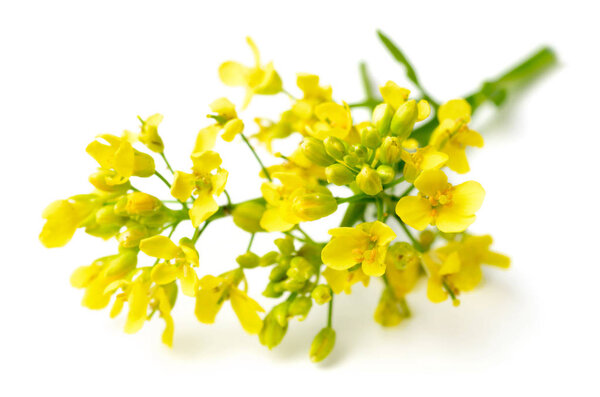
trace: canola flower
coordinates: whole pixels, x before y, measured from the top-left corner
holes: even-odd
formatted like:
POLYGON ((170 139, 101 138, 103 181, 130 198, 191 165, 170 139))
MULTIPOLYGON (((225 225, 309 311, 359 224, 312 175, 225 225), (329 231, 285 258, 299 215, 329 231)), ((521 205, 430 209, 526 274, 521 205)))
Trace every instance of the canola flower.
POLYGON ((483 148, 484 136, 470 128, 476 110, 487 101, 499 106, 516 86, 525 84, 556 62, 553 52, 546 47, 498 78, 484 83, 481 89, 465 97, 438 103, 423 87, 412 65, 388 37, 379 31, 380 40, 405 70, 414 91, 389 80, 376 91, 364 63, 360 70, 367 98, 358 104, 342 101, 316 74, 298 73, 295 89, 286 90, 273 62, 263 64, 256 44, 250 38, 246 39, 255 57, 252 67, 230 60, 221 65, 218 72, 224 85, 244 88, 244 99, 239 107, 221 95, 209 105, 208 121, 197 134, 188 159, 178 159, 178 164, 191 160, 191 171, 174 170, 164 154, 169 133, 161 130, 162 114, 140 119, 139 131, 99 135, 85 150, 99 165, 89 178, 93 191, 53 202, 44 211, 40 241, 49 249, 66 245, 80 228, 92 236, 117 242, 114 251, 74 270, 70 284, 83 290, 82 305, 95 311, 110 306, 111 319, 125 312, 125 332, 134 334, 156 316, 165 321, 161 342, 170 347, 178 340, 172 313, 180 293, 195 300, 194 315, 201 324, 214 324, 223 305, 228 301, 244 332, 257 336, 260 343, 272 350, 281 343, 294 319, 301 321, 320 306, 327 312, 322 328, 316 334, 308 352, 312 362, 322 361, 333 351, 338 333, 334 327, 334 301, 343 303, 342 293, 351 294, 354 288, 381 283, 382 291, 372 318, 383 327, 393 327, 412 316, 409 300, 421 293, 435 304, 450 300, 455 307, 482 283, 484 265, 508 269, 511 259, 491 249, 492 236, 471 234, 468 230, 484 200, 485 191, 480 183, 463 178, 469 170, 470 147, 483 148), (231 225, 249 234, 249 245, 234 258, 223 252, 221 263, 206 266, 196 244, 214 222, 231 217, 231 225), (229 172, 236 172, 234 163, 225 165, 216 147, 245 144, 256 163, 256 198, 236 203, 226 190, 229 172), (245 114, 248 104, 262 95, 279 95, 289 103, 289 108, 275 117, 245 114), (306 222, 319 222, 338 213, 342 220, 339 227, 330 228, 328 241, 315 241, 301 227, 306 222), (152 194, 137 189, 139 178, 158 178, 166 187, 152 194), (302 141, 289 153, 273 153, 273 145, 294 135, 302 141), (264 286, 249 285, 246 274, 256 268, 269 268, 264 286), (257 253, 252 245, 256 236, 272 239, 275 250, 257 253), (188 221, 195 233, 173 240, 177 228, 188 221), (261 145, 272 157, 269 167, 265 165, 255 145, 261 145), (361 118, 353 112, 357 107, 371 110, 370 118, 361 118), (332 186, 342 187, 349 193, 336 197, 332 186), (157 167, 156 156, 165 164, 157 167), (217 264, 223 270, 212 274, 217 264))

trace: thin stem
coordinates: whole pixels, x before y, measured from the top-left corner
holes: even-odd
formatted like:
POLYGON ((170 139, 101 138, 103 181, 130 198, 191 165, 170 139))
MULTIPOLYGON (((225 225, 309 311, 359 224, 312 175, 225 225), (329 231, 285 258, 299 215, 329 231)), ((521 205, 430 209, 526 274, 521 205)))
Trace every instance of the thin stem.
POLYGON ((298 225, 296 225, 296 229, 305 237, 307 241, 311 243, 315 243, 315 241, 298 225))
POLYGON ((377 198, 375 202, 376 203, 377 211, 377 217, 378 221, 383 222, 384 220, 384 213, 383 202, 381 198, 377 198))
POLYGON ((212 221, 206 221, 202 227, 196 228, 196 229, 192 238, 192 243, 195 244, 203 232, 211 222, 212 221))
POLYGON ((396 185, 404 181, 406 179, 403 177, 401 177, 391 182, 384 185, 383 186, 384 189, 387 189, 396 185))
POLYGON ((283 93, 289 97, 291 99, 295 101, 299 100, 292 94, 286 90, 282 88, 281 91, 283 93))
POLYGON ((272 183, 272 179, 268 171, 258 155, 253 147, 249 141, 243 133, 240 133, 240 137, 241 136, 243 140, 252 152, 254 156, 260 165, 267 179, 272 183))
POLYGON ((251 235, 247 248, 246 252, 250 252, 251 248, 252 247, 255 236, 255 233, 251 233, 251 235))
POLYGON ((288 231, 284 232, 281 232, 285 235, 293 238, 301 242, 303 242, 305 243, 309 241, 305 239, 300 237, 296 236, 290 232, 288 231))
POLYGON ((424 252, 424 250, 421 244, 420 243, 412 234, 405 223, 396 215, 396 219, 397 219, 400 225, 408 237, 411 241, 414 247, 420 252, 424 252))
POLYGON ((164 153, 165 152, 161 152, 160 155, 164 161, 168 169, 171 173, 172 174, 174 174, 174 172, 164 153))
POLYGON ((159 177, 159 179, 161 179, 170 190, 171 186, 171 185, 165 177, 161 175, 158 171, 155 170, 155 175, 159 177))
POLYGON ((227 205, 231 207, 232 205, 232 203, 231 198, 228 192, 226 191, 228 190, 224 190, 224 192, 226 196, 228 204, 227 205))
POLYGON ((334 295, 332 295, 331 298, 330 302, 329 300, 328 310, 327 327, 331 328, 332 326, 332 321, 333 303, 334 295))
POLYGON ((170 239, 176 229, 178 225, 181 222, 179 221, 175 223, 172 226, 172 228, 169 234, 168 235, 168 236, 170 239))

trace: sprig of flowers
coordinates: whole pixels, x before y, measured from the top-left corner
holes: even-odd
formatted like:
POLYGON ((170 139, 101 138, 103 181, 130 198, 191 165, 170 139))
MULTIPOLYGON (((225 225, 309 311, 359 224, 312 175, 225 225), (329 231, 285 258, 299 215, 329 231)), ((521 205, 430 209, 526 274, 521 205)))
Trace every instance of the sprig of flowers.
POLYGON ((360 68, 366 94, 364 102, 350 104, 334 99, 331 87, 321 85, 318 75, 298 74, 296 85, 302 94, 297 97, 286 91, 273 63, 262 64, 256 44, 247 38, 255 59, 252 67, 228 60, 218 70, 224 84, 245 88, 244 110, 256 96, 285 94, 291 106, 275 120, 256 116, 252 135, 232 102, 222 97, 209 104, 211 123, 199 131, 191 155, 191 170, 173 170, 165 155, 163 141, 158 131, 163 118, 159 113, 142 120, 138 132, 125 131, 121 136, 106 134, 98 136, 86 149, 100 167, 89 179, 94 191, 54 202, 46 208, 40 240, 47 248, 65 246, 80 227, 93 236, 118 242, 114 252, 74 271, 71 282, 74 287, 84 289, 83 306, 99 310, 111 304, 110 317, 116 317, 127 304, 125 332, 136 333, 156 314, 166 322, 161 341, 171 347, 175 328, 171 313, 179 291, 195 300, 195 315, 200 322, 212 324, 224 303, 229 301, 245 332, 257 335, 261 343, 271 349, 281 343, 292 319, 304 320, 314 304, 328 306, 327 321, 310 346, 310 359, 321 362, 332 351, 336 336, 333 326, 334 295, 351 292, 355 283, 369 284, 372 277, 382 280, 384 288, 373 318, 382 326, 394 326, 412 315, 406 297, 421 279, 427 279, 427 297, 435 304, 449 299, 458 307, 461 293, 473 290, 481 281, 483 264, 507 269, 510 258, 490 250, 492 239, 489 235, 475 236, 468 232, 486 193, 477 181, 449 183, 446 168, 460 175, 469 172, 468 147, 483 148, 484 138, 469 126, 473 113, 487 100, 499 106, 515 87, 529 81, 556 62, 552 50, 544 48, 496 80, 484 83, 481 89, 463 99, 453 99, 439 105, 423 87, 412 65, 388 37, 379 31, 379 37, 417 89, 417 96, 390 80, 379 88, 379 95, 375 94, 365 63, 360 68), (198 275, 202 255, 195 245, 212 222, 231 216, 234 225, 250 234, 249 247, 219 274, 198 275), (263 179, 255 199, 233 203, 226 189, 229 174, 214 146, 219 137, 229 143, 244 142, 258 163, 258 176, 263 179), (346 209, 340 227, 329 230, 331 240, 318 243, 302 230, 301 223, 318 221, 335 213, 346 203, 346 209), (258 267, 271 268, 262 296, 279 300, 267 313, 249 294, 246 272, 258 267), (252 145, 257 142, 273 153, 273 142, 300 134, 303 142, 290 154, 274 153, 281 161, 267 168, 252 145), (133 186, 137 178, 158 178, 167 186, 174 200, 162 200, 133 186), (252 251, 255 233, 272 233, 276 249, 263 254, 252 251), (171 238, 177 226, 189 221, 196 230, 193 235, 174 242, 171 238), (352 110, 363 106, 373 111, 370 120, 356 121, 352 110), (159 154, 171 174, 167 178, 157 171, 153 154, 159 154), (336 198, 330 185, 345 186, 350 194, 336 198), (139 251, 156 260, 152 263, 138 263, 139 251), (407 236, 404 242, 390 226, 399 226, 407 236), (218 205, 217 197, 226 194, 228 204, 218 205))

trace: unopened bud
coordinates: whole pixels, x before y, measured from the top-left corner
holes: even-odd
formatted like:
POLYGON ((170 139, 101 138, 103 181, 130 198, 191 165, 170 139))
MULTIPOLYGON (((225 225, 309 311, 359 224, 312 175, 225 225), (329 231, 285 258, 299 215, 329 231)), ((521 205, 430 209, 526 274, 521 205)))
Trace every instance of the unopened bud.
POLYGON ((326 358, 330 353, 332 351, 335 344, 336 334, 332 327, 325 327, 316 335, 311 345, 310 351, 309 355, 312 362, 319 362, 326 358))
POLYGON ((368 166, 364 166, 359 173, 356 178, 357 186, 366 194, 371 195, 375 195, 383 190, 381 179, 377 172, 368 166))
POLYGON ((335 163, 335 161, 326 151, 323 142, 315 138, 311 137, 306 137, 301 145, 302 152, 305 156, 308 159, 312 162, 317 165, 326 167, 327 166, 335 163))
POLYGON ((323 142, 326 152, 333 158, 337 160, 341 160, 346 153, 346 148, 344 143, 338 138, 333 136, 329 136, 323 140, 323 142))
POLYGON ((97 210, 95 216, 95 220, 97 224, 102 225, 123 225, 126 219, 126 218, 120 216, 115 213, 114 206, 110 205, 105 205, 97 210))
POLYGON ((260 259, 259 266, 264 267, 272 265, 276 263, 279 256, 279 253, 276 251, 270 251, 261 257, 260 259))
POLYGON ((240 228, 250 233, 254 233, 264 231, 264 230, 260 225, 260 220, 263 214, 266 209, 265 206, 257 202, 251 201, 236 205, 232 212, 233 222, 240 228))
POLYGON ((285 264, 279 264, 272 269, 269 276, 269 280, 274 281, 280 281, 286 278, 286 274, 288 269, 289 269, 289 265, 285 264))
POLYGON ((330 192, 320 192, 316 193, 312 193, 299 196, 293 200, 292 211, 304 221, 313 221, 330 215, 337 210, 337 202, 330 192))
POLYGON ((397 163, 401 160, 402 147, 402 143, 400 139, 396 137, 385 137, 379 150, 379 157, 382 162, 389 165, 393 165, 397 163))
POLYGON ((352 166, 356 166, 361 163, 361 161, 359 157, 356 154, 352 153, 351 154, 345 155, 343 159, 343 160, 347 165, 352 166))
POLYGON ((260 258, 255 253, 249 252, 243 253, 245 254, 240 255, 236 258, 236 262, 243 268, 248 268, 248 269, 257 267, 259 264, 260 258))
POLYGON ((283 255, 290 255, 295 251, 295 247, 293 242, 293 238, 288 237, 284 238, 279 238, 273 241, 283 255))
POLYGON ((244 128, 244 124, 242 120, 237 118, 232 119, 226 122, 223 128, 223 132, 222 137, 226 142, 231 142, 236 135, 242 132, 244 128))
POLYGON ((388 165, 381 165, 377 168, 377 172, 380 177, 383 184, 386 184, 392 182, 394 178, 395 174, 394 168, 388 165))
POLYGON ((155 174, 155 163, 153 157, 145 153, 140 152, 135 149, 134 156, 134 166, 133 175, 140 177, 149 177, 155 174))
POLYGON ((314 288, 311 294, 312 299, 314 299, 317 304, 322 305, 329 302, 330 301, 332 297, 332 293, 331 289, 328 285, 320 284, 314 288))
POLYGON ((413 128, 418 116, 418 110, 416 100, 409 100, 401 105, 395 113, 390 124, 390 129, 393 135, 397 136, 402 141, 408 138, 413 128))
POLYGON ((296 281, 304 282, 310 278, 315 272, 315 269, 309 261, 302 257, 294 257, 290 263, 290 267, 287 271, 287 277, 296 281))
POLYGON ((381 142, 381 136, 377 129, 370 125, 368 125, 360 131, 362 145, 363 145, 369 148, 374 149, 380 146, 381 142))
POLYGON ((120 247, 127 248, 134 248, 139 246, 140 241, 149 236, 148 230, 143 226, 139 225, 135 225, 127 228, 126 230, 120 233, 116 237, 120 247))
POLYGON ((365 146, 361 145, 355 145, 351 147, 351 152, 358 157, 360 161, 366 161, 368 157, 369 153, 368 149, 365 146))
POLYGON ((151 195, 141 192, 134 192, 127 195, 127 200, 125 210, 128 214, 133 215, 149 215, 154 213, 160 209, 163 203, 157 198, 151 195))
POLYGON ((328 182, 334 184, 338 186, 348 185, 355 180, 355 174, 345 166, 341 164, 335 164, 328 166, 325 170, 326 177, 328 182))
POLYGON ((106 273, 108 277, 121 275, 125 275, 135 268, 137 264, 137 250, 125 250, 114 257, 110 262, 107 268, 106 273))
POLYGON ((288 310, 288 314, 290 317, 295 316, 303 317, 299 320, 305 319, 309 312, 312 306, 312 299, 308 297, 304 297, 300 296, 295 298, 290 304, 288 310))
POLYGON ((262 294, 266 297, 272 298, 276 298, 280 297, 283 293, 284 290, 280 283, 270 281, 267 285, 265 289, 262 294))
POLYGON ((394 115, 394 112, 392 107, 386 103, 381 103, 374 108, 372 115, 372 121, 375 126, 382 137, 389 132, 391 122, 394 115))
POLYGON ((263 326, 259 334, 259 340, 261 344, 271 349, 276 346, 280 344, 287 331, 287 322, 283 327, 276 319, 274 313, 280 304, 274 308, 266 317, 263 323, 263 326))

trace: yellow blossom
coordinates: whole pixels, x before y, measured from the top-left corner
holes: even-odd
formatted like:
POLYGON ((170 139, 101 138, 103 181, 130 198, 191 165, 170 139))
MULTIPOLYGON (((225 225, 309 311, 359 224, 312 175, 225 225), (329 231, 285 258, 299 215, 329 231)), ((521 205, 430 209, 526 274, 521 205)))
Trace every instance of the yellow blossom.
POLYGON ((434 169, 438 169, 444 166, 448 159, 448 155, 438 151, 434 148, 430 146, 425 146, 427 147, 417 149, 412 153, 402 149, 401 158, 405 163, 403 171, 404 177, 407 182, 413 183, 423 170, 434 169))
POLYGON ((251 67, 246 66, 234 61, 228 61, 222 64, 219 68, 219 75, 222 82, 229 86, 240 86, 246 88, 246 93, 244 101, 243 108, 247 107, 250 101, 255 94, 264 95, 271 95, 279 93, 282 88, 281 80, 278 74, 275 70, 272 61, 265 66, 261 65, 259 51, 252 39, 247 37, 247 42, 253 52, 255 64, 251 67))
POLYGON ((66 245, 70 240, 74 234, 77 228, 81 227, 88 216, 97 208, 102 204, 95 194, 74 196, 66 200, 59 200, 55 201, 46 207, 42 214, 42 216, 46 221, 39 236, 40 241, 48 248, 60 247, 66 245))
POLYGON ((180 171, 176 171, 171 189, 171 195, 179 200, 184 202, 188 200, 190 196, 194 195, 194 203, 192 207, 189 211, 189 215, 193 226, 196 228, 218 210, 219 207, 214 197, 220 195, 224 190, 228 175, 227 171, 220 167, 222 161, 218 153, 209 150, 201 153, 193 153, 191 157, 193 162, 192 173, 187 173, 180 171))
POLYGON ((226 98, 219 98, 210 104, 211 110, 217 115, 215 116, 209 115, 217 120, 223 131, 222 137, 224 141, 231 142, 235 137, 235 136, 243 131, 244 127, 242 120, 237 117, 237 113, 233 104, 226 98))
POLYGON ((355 227, 342 227, 329 230, 329 233, 332 237, 331 241, 323 248, 322 255, 322 259, 324 264, 336 270, 345 270, 357 264, 362 264, 362 269, 365 274, 371 276, 380 276, 384 274, 386 266, 385 261, 388 244, 397 237, 390 227, 379 221, 361 223, 355 227))
POLYGON ((200 322, 209 324, 213 323, 224 301, 229 300, 231 305, 239 320, 243 328, 249 333, 254 334, 258 334, 262 327, 263 322, 258 313, 265 311, 259 304, 248 296, 245 291, 240 290, 237 286, 243 276, 240 271, 235 270, 217 277, 209 275, 202 278, 199 282, 200 288, 196 296, 196 303, 195 312, 196 316, 200 322))
POLYGON ((193 267, 197 267, 199 263, 199 255, 190 239, 184 238, 180 240, 179 245, 174 244, 171 239, 165 236, 157 235, 142 240, 139 245, 139 249, 147 255, 164 260, 152 267, 151 278, 156 284, 161 285, 169 284, 178 279, 184 294, 191 297, 195 296, 198 285, 198 278, 193 267))
POLYGON ((435 169, 430 169, 422 172, 420 176, 415 180, 414 185, 419 191, 418 196, 408 196, 400 199, 396 207, 396 212, 403 222, 418 230, 423 230, 430 224, 435 224, 441 232, 454 233, 463 231, 475 221, 475 212, 480 208, 486 193, 479 183, 472 181, 468 181, 456 186, 449 184, 443 171, 435 169))
POLYGON ((449 168, 458 173, 466 173, 470 169, 465 152, 466 146, 483 147, 484 143, 483 139, 479 133, 468 128, 471 116, 471 107, 468 102, 462 99, 455 99, 447 102, 439 107, 437 116, 440 123, 431 136, 430 141, 430 145, 447 154, 448 158, 447 164, 449 168))
POLYGON ((164 145, 162 139, 158 133, 158 125, 163 121, 163 115, 159 114, 155 114, 144 120, 139 118, 142 124, 141 129, 139 136, 139 140, 145 145, 152 151, 158 153, 163 153, 164 149, 164 145))

